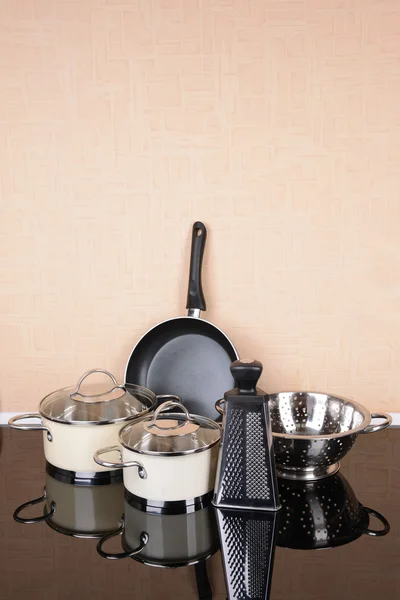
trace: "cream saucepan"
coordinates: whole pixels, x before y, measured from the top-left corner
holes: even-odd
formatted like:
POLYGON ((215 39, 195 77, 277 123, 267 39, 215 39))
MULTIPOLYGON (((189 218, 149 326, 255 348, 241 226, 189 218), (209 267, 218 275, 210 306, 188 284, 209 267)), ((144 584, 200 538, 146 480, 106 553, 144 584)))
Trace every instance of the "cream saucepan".
POLYGON ((128 420, 130 422, 151 411, 156 406, 156 396, 148 389, 131 384, 119 385, 112 374, 102 369, 95 369, 84 374, 75 386, 61 389, 46 396, 40 403, 39 412, 17 415, 9 420, 9 424, 12 428, 24 430, 43 429, 44 451, 48 469, 54 477, 63 478, 71 482, 79 483, 80 481, 98 483, 109 481, 112 476, 116 477, 119 466, 107 467, 93 461, 93 454, 100 447, 117 443, 119 431, 128 420), (112 381, 112 388, 98 393, 98 383, 89 387, 86 381, 84 393, 81 387, 86 378, 96 373, 108 374, 112 381), (38 419, 40 424, 21 422, 29 419, 38 419))
POLYGON ((220 426, 210 419, 196 415, 190 415, 182 404, 168 400, 158 407, 154 414, 139 418, 122 428, 119 434, 119 446, 111 446, 100 449, 94 454, 94 460, 101 466, 111 468, 124 468, 123 476, 125 489, 132 503, 149 512, 162 514, 170 512, 177 513, 192 512, 206 505, 211 499, 214 485, 220 438, 220 426), (111 462, 103 459, 101 455, 118 450, 121 455, 121 462, 111 462), (165 412, 174 407, 184 412, 165 412))

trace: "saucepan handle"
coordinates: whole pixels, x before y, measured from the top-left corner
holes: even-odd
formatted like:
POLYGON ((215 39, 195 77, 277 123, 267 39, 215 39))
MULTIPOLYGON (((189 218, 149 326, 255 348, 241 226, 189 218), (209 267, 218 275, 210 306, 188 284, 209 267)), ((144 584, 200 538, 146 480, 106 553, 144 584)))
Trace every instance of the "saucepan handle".
POLYGON ((180 403, 182 403, 182 399, 179 396, 170 394, 163 394, 155 396, 157 397, 157 402, 162 401, 163 404, 164 402, 165 401, 170 400, 174 400, 180 403))
POLYGON ((220 398, 222 399, 217 400, 215 404, 215 408, 218 413, 222 415, 224 414, 224 407, 223 407, 225 402, 224 398, 220 398))
POLYGON ((356 527, 357 531, 367 535, 376 537, 381 536, 387 535, 390 530, 390 524, 384 516, 378 512, 365 506, 361 506, 361 510, 363 510, 376 518, 383 524, 383 529, 377 530, 370 529, 369 527, 362 527, 360 526, 356 527))
POLYGON ((119 446, 109 446, 96 451, 93 456, 94 461, 101 466, 108 468, 113 468, 117 469, 121 468, 136 467, 138 468, 138 473, 140 478, 143 479, 147 478, 147 474, 143 465, 139 462, 135 461, 131 461, 123 462, 122 459, 121 451, 119 446), (106 461, 100 458, 101 454, 102 455, 113 451, 118 452, 120 457, 120 461, 116 462, 106 461))
POLYGON ((8 424, 11 428, 22 430, 43 430, 47 432, 47 437, 48 441, 52 442, 52 434, 49 428, 43 425, 41 415, 38 413, 27 413, 23 414, 17 415, 9 419, 8 424), (21 425, 19 422, 27 419, 39 419, 41 424, 34 424, 36 423, 21 425))
POLYGON ((373 433, 384 429, 388 427, 392 422, 392 418, 389 414, 385 413, 371 413, 371 419, 383 419, 383 422, 375 425, 368 425, 365 429, 360 432, 364 434, 373 433))
POLYGON ((16 522, 26 524, 38 523, 39 522, 46 521, 54 515, 56 508, 55 502, 53 500, 50 505, 50 510, 46 513, 38 517, 23 518, 19 514, 25 509, 45 501, 47 497, 45 488, 44 493, 41 497, 27 502, 21 505, 15 510, 13 514, 13 518, 16 522))
POLYGON ((103 550, 103 547, 106 542, 114 537, 122 535, 124 530, 124 519, 119 529, 106 535, 100 539, 97 545, 97 551, 100 556, 106 559, 111 560, 118 560, 123 559, 134 556, 141 552, 148 542, 149 538, 148 532, 142 532, 140 536, 140 541, 139 545, 136 549, 129 552, 125 551, 117 553, 110 553, 103 550))

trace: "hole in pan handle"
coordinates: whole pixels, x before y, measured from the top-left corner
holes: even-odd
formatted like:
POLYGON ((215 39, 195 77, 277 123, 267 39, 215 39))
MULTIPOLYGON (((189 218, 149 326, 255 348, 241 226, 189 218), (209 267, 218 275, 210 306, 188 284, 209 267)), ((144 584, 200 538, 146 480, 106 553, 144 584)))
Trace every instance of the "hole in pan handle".
POLYGON ((50 510, 46 513, 38 517, 34 517, 26 518, 20 516, 20 513, 25 509, 45 501, 47 497, 46 490, 45 488, 42 496, 36 499, 27 502, 21 505, 15 510, 13 514, 13 518, 16 522, 26 524, 38 523, 39 522, 46 521, 54 515, 56 509, 56 505, 53 500, 50 505, 50 510))
POLYGON ((124 529, 124 517, 122 523, 119 529, 106 535, 100 539, 97 545, 97 551, 100 556, 106 559, 111 560, 118 560, 123 559, 134 556, 141 552, 148 542, 149 538, 149 534, 143 531, 140 535, 140 541, 139 545, 136 549, 129 552, 125 551, 117 553, 110 553, 103 550, 103 547, 106 542, 114 537, 123 535, 124 529))

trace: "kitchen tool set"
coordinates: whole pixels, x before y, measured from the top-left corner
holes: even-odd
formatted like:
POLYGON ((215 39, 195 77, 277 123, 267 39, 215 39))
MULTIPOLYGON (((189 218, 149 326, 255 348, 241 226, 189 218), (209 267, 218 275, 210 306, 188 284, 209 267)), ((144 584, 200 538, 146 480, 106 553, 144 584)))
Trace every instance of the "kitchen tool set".
POLYGON ((44 495, 21 505, 13 514, 18 523, 46 522, 55 531, 76 537, 101 537, 96 548, 101 557, 114 560, 130 557, 148 565, 174 567, 200 563, 222 547, 229 599, 268 598, 275 543, 293 548, 316 549, 349 543, 364 534, 382 536, 390 530, 385 517, 360 505, 346 480, 338 473, 341 459, 349 452, 359 434, 378 432, 391 424, 390 415, 372 413, 354 401, 322 393, 301 391, 267 394, 257 387, 263 365, 257 360, 239 360, 237 351, 225 333, 199 316, 206 309, 201 274, 207 231, 201 222, 193 224, 187 308, 188 316, 171 319, 152 328, 135 346, 127 364, 124 384, 120 384, 111 373, 99 368, 84 373, 76 385, 53 392, 40 401, 38 412, 19 415, 9 420, 10 427, 23 430, 42 429, 46 467, 44 495), (91 374, 105 373, 113 383, 106 391, 89 384, 91 374), (117 553, 106 550, 110 539, 119 536, 123 550, 117 553), (28 518, 26 509, 43 504, 43 514, 28 518), (369 527, 370 514, 378 518, 384 527, 376 530, 369 527), (370 423, 375 418, 383 420, 377 424, 370 423))

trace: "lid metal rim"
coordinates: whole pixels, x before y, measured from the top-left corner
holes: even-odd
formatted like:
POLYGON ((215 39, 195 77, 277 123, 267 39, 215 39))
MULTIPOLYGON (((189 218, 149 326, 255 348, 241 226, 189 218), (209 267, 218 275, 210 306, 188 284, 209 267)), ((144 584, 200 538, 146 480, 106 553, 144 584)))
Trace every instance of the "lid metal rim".
MULTIPOLYGON (((125 430, 132 424, 128 424, 119 431, 119 443, 126 449, 134 453, 152 456, 180 456, 202 452, 211 448, 220 442, 221 434, 221 428, 216 422, 209 418, 197 415, 190 415, 190 421, 197 424, 196 419, 200 419, 200 426, 202 422, 210 425, 212 429, 219 432, 218 438, 209 444, 200 448, 192 448, 185 451, 168 452, 146 451, 133 448, 123 441, 124 430, 125 430)), ((165 418, 177 417, 180 418, 183 416, 179 413, 165 413, 165 418)), ((150 417, 141 414, 136 420, 135 426, 140 422, 148 419, 150 417)))
POLYGON ((77 421, 71 420, 69 421, 58 418, 51 417, 42 412, 39 406, 39 412, 42 417, 53 422, 65 425, 84 426, 90 426, 107 425, 125 422, 134 420, 146 415, 152 410, 153 410, 153 406, 152 406, 139 413, 124 417, 112 420, 90 421, 77 421))
POLYGON ((145 451, 137 449, 134 449, 126 444, 120 440, 120 443, 123 447, 131 452, 143 455, 154 456, 170 456, 168 457, 180 456, 198 453, 205 451, 212 448, 220 442, 220 437, 218 439, 206 446, 199 448, 195 448, 184 451, 168 452, 145 451))
MULTIPOLYGON (((64 424, 81 426, 94 425, 105 425, 126 422, 146 415, 153 410, 157 402, 157 397, 151 390, 135 384, 124 384, 125 387, 142 393, 151 404, 144 410, 136 414, 123 417, 116 419, 92 421, 82 421, 66 420, 49 416, 43 409, 43 404, 53 395, 63 392, 67 393, 67 391, 72 389, 72 386, 65 387, 46 395, 40 402, 38 411, 42 417, 51 421, 64 424)), ((120 400, 119 398, 107 401, 99 401, 90 403, 91 406, 98 405, 115 401, 120 400)))

